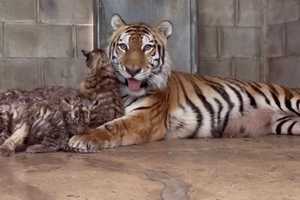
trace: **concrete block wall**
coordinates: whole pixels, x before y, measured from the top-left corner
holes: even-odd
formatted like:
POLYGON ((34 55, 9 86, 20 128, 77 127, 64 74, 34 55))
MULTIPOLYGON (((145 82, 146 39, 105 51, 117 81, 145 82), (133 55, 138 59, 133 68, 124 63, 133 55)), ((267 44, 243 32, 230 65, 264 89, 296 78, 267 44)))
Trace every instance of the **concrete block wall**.
MULTIPOLYGON (((297 73, 300 69, 300 0, 198 0, 197 4, 199 36, 199 62, 198 73, 211 75, 226 76, 247 80, 264 81, 270 81, 294 87, 300 87, 297 73)), ((56 84, 76 87, 84 73, 84 61, 79 49, 92 49, 93 37, 92 27, 93 21, 93 0, 0 0, 0 89, 11 88, 32 88, 40 86, 56 84)))
POLYGON ((300 87, 300 81, 299 77, 300 71, 300 0, 198 0, 199 41, 199 64, 198 73, 211 75, 226 76, 247 80, 249 80, 273 82, 291 87, 300 87))
POLYGON ((233 77, 248 80, 260 80, 262 64, 262 46, 263 8, 263 0, 198 0, 199 41, 199 64, 198 73, 202 74, 222 76, 233 77))
POLYGON ((300 87, 300 19, 300 0, 269 0, 268 14, 267 43, 267 51, 269 64, 268 68, 270 81, 285 85, 292 87, 300 87))
POLYGON ((88 0, 0 0, 0 90, 8 88, 24 88, 28 89, 46 85, 63 85, 77 87, 85 71, 85 67, 83 57, 81 56, 80 49, 92 49, 93 41, 93 0, 88 0))

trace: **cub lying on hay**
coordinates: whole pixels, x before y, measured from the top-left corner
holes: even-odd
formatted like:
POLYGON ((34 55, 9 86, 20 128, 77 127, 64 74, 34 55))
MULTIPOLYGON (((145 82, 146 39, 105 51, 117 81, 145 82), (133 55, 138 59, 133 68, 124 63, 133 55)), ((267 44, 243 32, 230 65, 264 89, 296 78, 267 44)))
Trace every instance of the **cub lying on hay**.
POLYGON ((76 151, 76 149, 70 149, 67 144, 70 137, 80 133, 89 128, 95 128, 124 114, 119 91, 119 86, 111 65, 109 65, 107 57, 102 50, 98 49, 90 52, 83 52, 87 58, 86 62, 89 72, 86 78, 82 81, 80 91, 70 88, 66 88, 62 86, 57 86, 38 88, 31 91, 26 91, 15 89, 0 94, 0 154, 7 156, 14 152, 18 148, 24 149, 28 152, 33 153, 52 152, 61 150, 66 151, 76 151))

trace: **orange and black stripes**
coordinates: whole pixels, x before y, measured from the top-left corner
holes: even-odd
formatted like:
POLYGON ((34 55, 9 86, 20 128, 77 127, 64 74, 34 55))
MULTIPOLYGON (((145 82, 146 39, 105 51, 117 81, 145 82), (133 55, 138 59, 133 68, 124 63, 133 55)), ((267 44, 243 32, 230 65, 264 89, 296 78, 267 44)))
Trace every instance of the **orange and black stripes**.
POLYGON ((71 141, 71 146, 83 148, 87 151, 96 147, 107 148, 123 145, 139 144, 169 137, 174 138, 182 138, 236 136, 263 134, 270 133, 280 135, 300 135, 300 94, 295 90, 291 90, 277 85, 237 80, 230 78, 225 78, 195 75, 171 71, 171 64, 166 45, 168 37, 172 34, 172 24, 164 21, 154 28, 143 23, 135 24, 127 24, 118 16, 114 16, 111 21, 115 31, 112 36, 108 51, 112 63, 120 81, 126 112, 124 116, 109 123, 109 129, 101 127, 90 133, 75 137, 71 141), (129 84, 132 84, 132 79, 139 83, 141 93, 130 90, 129 84), (130 69, 139 69, 140 76, 131 76, 130 69), (151 50, 146 50, 147 45, 151 50))
POLYGON ((195 129, 191 134, 189 137, 190 138, 196 137, 195 136, 199 130, 202 124, 203 118, 202 114, 200 110, 192 101, 189 97, 187 91, 186 91, 183 83, 182 80, 181 81, 179 77, 177 80, 178 81, 182 91, 184 95, 185 103, 187 104, 186 106, 190 107, 196 115, 196 117, 197 125, 195 129))
MULTIPOLYGON (((184 102, 182 101, 177 103, 180 109, 186 109, 187 106, 195 113, 197 125, 193 132, 189 137, 196 137, 203 126, 210 126, 210 129, 212 136, 217 137, 222 135, 233 116, 246 116, 251 110, 264 109, 270 109, 275 111, 273 112, 285 112, 297 116, 299 111, 298 107, 299 103, 298 97, 287 89, 276 85, 255 83, 256 82, 244 82, 231 79, 226 79, 210 77, 190 76, 180 73, 173 73, 172 77, 179 85, 184 98, 184 102), (211 88, 215 93, 206 93, 207 88, 211 88), (187 92, 187 85, 190 85, 192 89, 187 92), (202 107, 194 100, 196 96, 202 107), (296 103, 292 103, 292 101, 296 101, 296 103), (281 98, 283 94, 285 97, 281 98), (263 102, 261 99, 262 96, 263 102)), ((291 121, 290 117, 285 117, 274 124, 276 134, 280 134, 284 132, 292 134, 297 123, 296 121, 291 121), (287 122, 289 126, 287 128, 287 122)), ((183 98, 178 97, 179 93, 176 93, 178 101, 183 98)))

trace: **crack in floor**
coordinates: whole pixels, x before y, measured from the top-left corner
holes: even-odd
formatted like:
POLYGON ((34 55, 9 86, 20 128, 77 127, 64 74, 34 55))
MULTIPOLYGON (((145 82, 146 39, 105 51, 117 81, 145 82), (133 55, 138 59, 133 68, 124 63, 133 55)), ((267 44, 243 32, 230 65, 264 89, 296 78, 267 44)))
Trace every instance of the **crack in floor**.
POLYGON ((168 174, 165 172, 159 172, 151 170, 147 170, 147 172, 145 172, 146 177, 150 180, 152 181, 161 183, 163 186, 163 188, 160 195, 161 196, 161 200, 189 200, 190 198, 188 192, 189 194, 190 185, 189 185, 181 180, 173 177, 168 174))

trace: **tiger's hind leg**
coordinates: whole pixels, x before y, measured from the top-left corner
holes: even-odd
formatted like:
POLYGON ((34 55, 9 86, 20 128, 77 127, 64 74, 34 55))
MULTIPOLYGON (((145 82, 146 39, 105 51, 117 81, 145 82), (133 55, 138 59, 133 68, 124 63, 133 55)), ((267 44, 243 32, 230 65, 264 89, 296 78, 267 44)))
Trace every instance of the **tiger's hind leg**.
POLYGON ((278 112, 271 110, 261 109, 251 111, 247 114, 242 117, 236 119, 232 119, 228 124, 224 132, 224 137, 254 137, 273 134, 278 135, 300 135, 300 116, 292 114, 282 112, 278 112))
POLYGON ((284 114, 278 114, 273 117, 272 129, 272 133, 278 135, 300 135, 300 116, 284 114))

